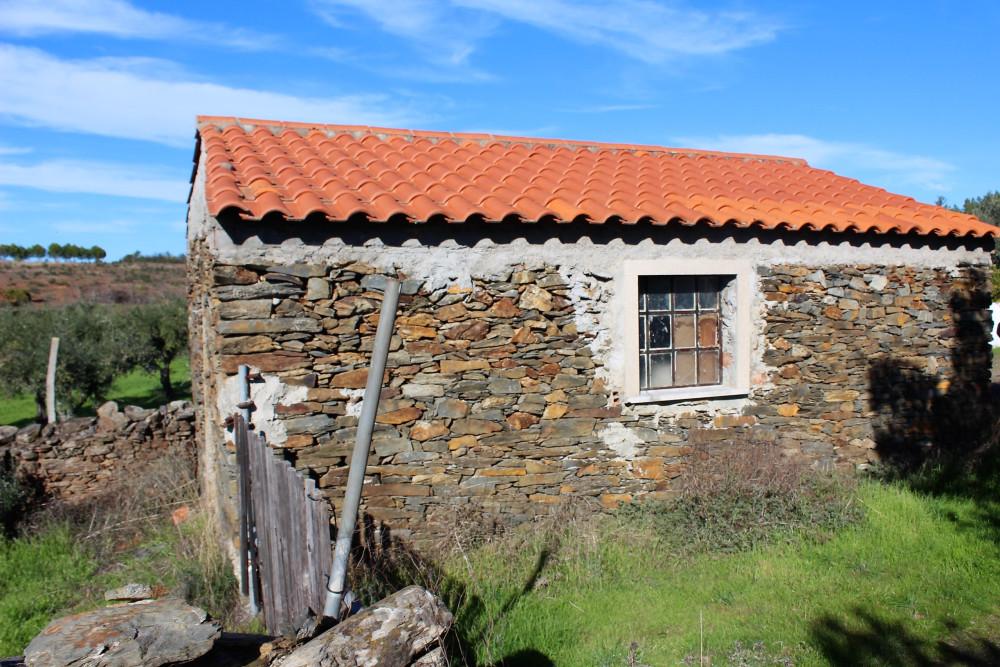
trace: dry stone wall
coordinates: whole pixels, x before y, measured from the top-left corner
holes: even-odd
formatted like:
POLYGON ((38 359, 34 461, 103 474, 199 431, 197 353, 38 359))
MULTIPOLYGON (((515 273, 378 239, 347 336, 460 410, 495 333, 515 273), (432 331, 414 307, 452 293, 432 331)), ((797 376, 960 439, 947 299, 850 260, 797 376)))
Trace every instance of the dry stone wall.
MULTIPOLYGON (((927 416, 928 404, 912 405, 872 395, 874 361, 922 373, 940 402, 954 373, 956 351, 988 354, 988 312, 973 298, 956 305, 953 294, 978 289, 961 270, 872 266, 757 266, 760 311, 755 316, 763 358, 747 400, 623 406, 607 370, 601 322, 620 315, 607 310, 613 280, 590 275, 586 284, 569 284, 564 266, 536 264, 513 266, 505 275, 473 277, 472 285, 433 289, 405 276, 364 493, 365 511, 403 536, 428 540, 463 518, 483 516, 506 523, 519 523, 569 498, 586 498, 607 509, 638 497, 666 498, 692 456, 706 456, 736 440, 764 441, 820 466, 867 466, 881 457, 879 442, 894 423, 927 416), (967 323, 963 340, 956 334, 956 317, 967 323)), ((285 388, 267 414, 259 411, 253 420, 296 466, 312 475, 336 507, 346 479, 385 276, 372 266, 348 258, 328 265, 216 265, 195 245, 191 257, 202 278, 199 296, 204 336, 192 346, 203 349, 198 390, 204 394, 206 431, 216 427, 221 439, 206 445, 224 468, 233 461, 222 445, 223 404, 232 405, 232 375, 246 363, 285 388)), ((230 469, 219 477, 223 496, 234 491, 230 469)))
POLYGON ((195 453, 195 411, 189 401, 176 401, 155 410, 128 405, 121 411, 115 402, 107 402, 99 409, 97 417, 83 417, 43 426, 36 424, 19 429, 12 427, 0 427, 0 456, 9 455, 13 461, 17 474, 38 484, 45 493, 52 497, 74 502, 102 495, 129 479, 130 475, 156 460, 169 455, 193 462, 195 453))

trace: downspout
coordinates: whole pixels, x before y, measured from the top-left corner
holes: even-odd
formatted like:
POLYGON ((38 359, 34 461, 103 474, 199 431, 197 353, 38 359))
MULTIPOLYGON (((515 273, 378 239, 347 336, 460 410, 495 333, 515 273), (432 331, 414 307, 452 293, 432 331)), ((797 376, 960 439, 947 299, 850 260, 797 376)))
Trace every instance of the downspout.
POLYGON ((344 594, 347 565, 355 528, 372 436, 397 308, 400 291, 400 282, 391 278, 386 284, 373 349, 349 472, 341 517, 339 522, 332 566, 327 585, 327 593, 323 616, 339 621, 341 602, 344 594))

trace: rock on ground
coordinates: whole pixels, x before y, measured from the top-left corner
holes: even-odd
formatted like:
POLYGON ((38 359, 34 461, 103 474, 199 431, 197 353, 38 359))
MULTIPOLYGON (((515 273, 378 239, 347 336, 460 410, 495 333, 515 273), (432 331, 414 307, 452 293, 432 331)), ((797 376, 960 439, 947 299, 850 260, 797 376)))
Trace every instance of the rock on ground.
POLYGON ((447 664, 439 643, 451 625, 453 617, 440 599, 428 591, 415 585, 401 590, 346 620, 290 653, 272 663, 272 667, 401 667, 413 665, 424 667, 434 667, 447 664))
POLYGON ((128 604, 113 605, 92 611, 60 618, 50 623, 25 649, 24 662, 27 667, 150 667, 190 661, 207 653, 221 633, 221 628, 216 622, 208 620, 205 612, 178 599, 167 598, 128 604))

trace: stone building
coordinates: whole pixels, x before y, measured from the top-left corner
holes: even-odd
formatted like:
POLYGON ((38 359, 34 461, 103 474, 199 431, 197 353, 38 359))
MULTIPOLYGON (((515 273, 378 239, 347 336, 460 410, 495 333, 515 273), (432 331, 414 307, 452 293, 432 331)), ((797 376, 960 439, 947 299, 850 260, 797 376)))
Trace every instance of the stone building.
POLYGON ((910 450, 939 446, 942 435, 970 427, 941 407, 983 396, 988 379, 988 301, 980 297, 996 229, 971 217, 887 192, 789 158, 654 147, 200 117, 188 222, 192 357, 206 488, 231 517, 232 463, 224 422, 239 400, 237 367, 247 363, 262 375, 253 390, 255 426, 300 469, 309 471, 335 505, 346 475, 384 281, 388 275, 403 279, 403 291, 364 493, 365 511, 401 535, 424 539, 468 511, 518 522, 570 497, 589 497, 609 508, 638 497, 667 495, 689 460, 742 440, 767 443, 819 465, 860 466, 910 450))

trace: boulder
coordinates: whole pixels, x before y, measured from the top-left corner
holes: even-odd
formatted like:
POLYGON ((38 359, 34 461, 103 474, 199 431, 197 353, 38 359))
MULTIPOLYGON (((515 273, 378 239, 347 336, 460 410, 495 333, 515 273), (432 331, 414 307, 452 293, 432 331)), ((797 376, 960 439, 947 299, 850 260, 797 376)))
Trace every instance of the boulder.
POLYGON ((13 442, 18 431, 18 427, 6 425, 4 426, 0 426, 0 445, 5 445, 10 444, 13 442))
POLYGON ((99 418, 108 418, 119 412, 119 405, 114 401, 107 401, 97 408, 96 413, 99 418))
POLYGON ((139 406, 129 405, 122 410, 127 419, 132 422, 142 421, 154 413, 154 410, 150 409, 146 409, 139 406))
POLYGON ((50 623, 25 649, 24 662, 27 667, 56 667, 85 664, 91 667, 150 667, 191 661, 207 653, 222 632, 217 623, 208 619, 205 612, 178 599, 165 599, 115 605, 58 619, 50 623))
POLYGON ((346 620, 272 663, 272 667, 376 667, 403 667, 413 665, 430 666, 447 664, 440 642, 451 625, 453 617, 440 599, 425 589, 414 585, 401 590, 346 620))

